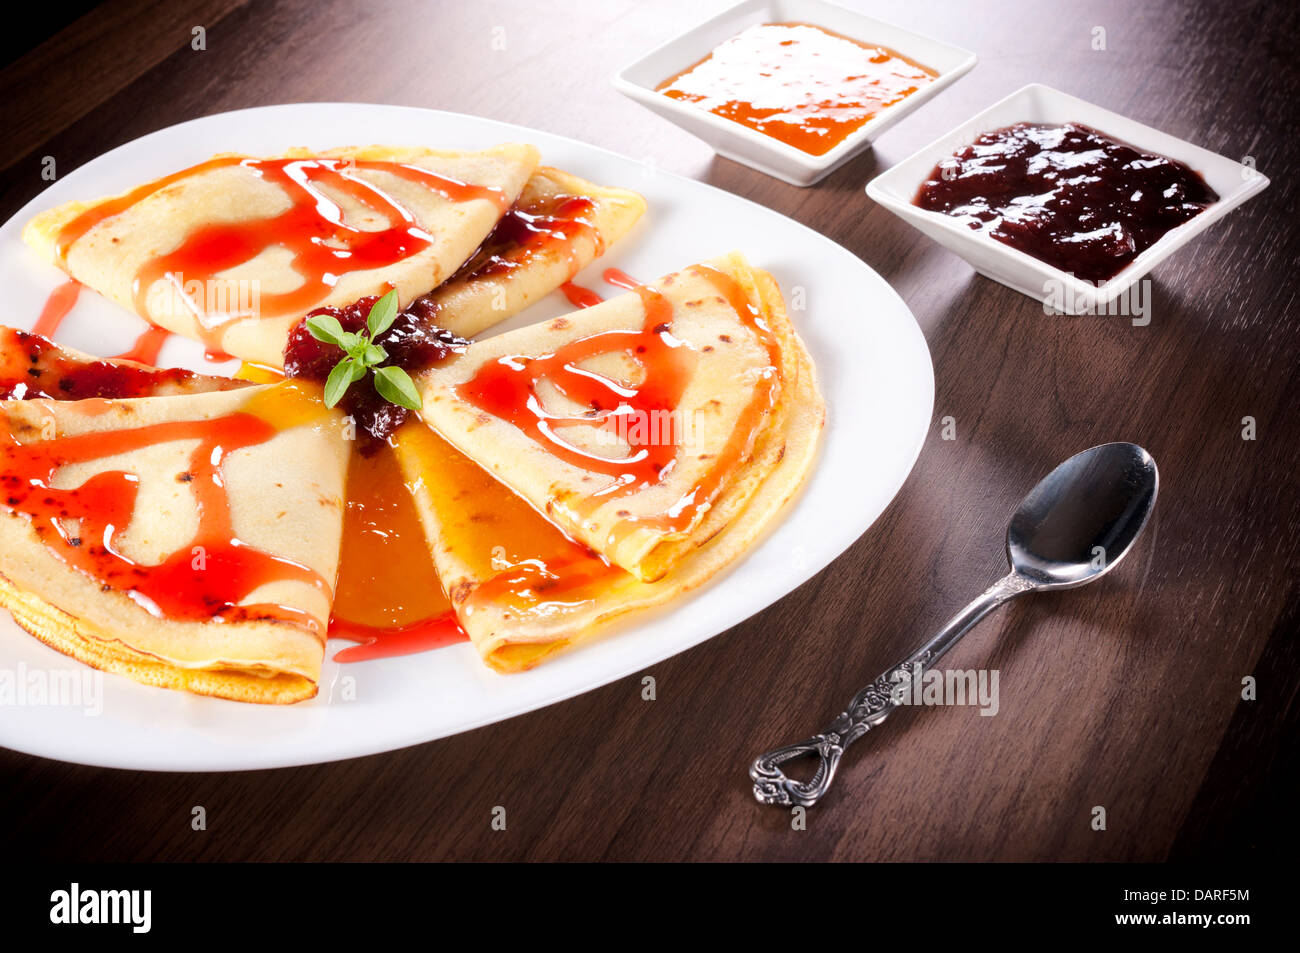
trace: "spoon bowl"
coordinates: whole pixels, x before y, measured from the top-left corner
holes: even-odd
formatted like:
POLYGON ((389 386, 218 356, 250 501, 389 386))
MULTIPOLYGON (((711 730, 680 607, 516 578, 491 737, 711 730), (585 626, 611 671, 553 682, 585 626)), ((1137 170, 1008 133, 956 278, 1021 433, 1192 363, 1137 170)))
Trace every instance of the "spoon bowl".
POLYGON ((1016 510, 1007 530, 1007 552, 1013 569, 1041 590, 1070 588, 1086 584, 1110 571, 1130 550, 1152 513, 1158 490, 1158 472, 1154 460, 1143 448, 1131 443, 1116 442, 1093 447, 1066 459, 1032 489, 1016 510))

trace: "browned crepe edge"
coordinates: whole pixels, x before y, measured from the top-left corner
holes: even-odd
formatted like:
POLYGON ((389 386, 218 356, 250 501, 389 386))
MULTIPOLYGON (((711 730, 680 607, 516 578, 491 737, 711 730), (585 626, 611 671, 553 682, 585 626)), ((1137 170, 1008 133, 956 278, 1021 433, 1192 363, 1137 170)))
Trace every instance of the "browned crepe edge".
POLYGON ((0 572, 0 605, 8 609, 18 625, 49 647, 95 669, 121 675, 148 685, 237 701, 267 704, 289 704, 314 697, 318 690, 317 682, 300 674, 248 667, 234 668, 186 668, 170 664, 160 658, 141 652, 110 636, 88 620, 71 615, 33 594, 19 589, 0 572))

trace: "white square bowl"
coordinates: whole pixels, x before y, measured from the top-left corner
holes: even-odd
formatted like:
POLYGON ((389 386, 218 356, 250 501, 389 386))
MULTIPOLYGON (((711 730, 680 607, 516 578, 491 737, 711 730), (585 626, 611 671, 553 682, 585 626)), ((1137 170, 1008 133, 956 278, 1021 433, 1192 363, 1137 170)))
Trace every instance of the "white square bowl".
POLYGON ((613 83, 619 91, 707 142, 715 152, 797 186, 811 185, 862 151, 879 134, 974 67, 976 54, 821 0, 747 0, 657 48, 614 76, 613 83), (889 48, 939 73, 934 81, 876 115, 821 157, 812 155, 748 127, 657 91, 655 87, 706 58, 716 47, 752 25, 778 22, 803 22, 867 43, 889 48))
POLYGON ((979 273, 1072 315, 1105 309, 1152 268, 1233 209, 1268 186, 1268 179, 1251 167, 1176 138, 1085 101, 1040 84, 1031 83, 873 179, 866 187, 867 195, 970 263, 979 273), (982 134, 1021 122, 1056 124, 1078 122, 1143 151, 1174 158, 1200 173, 1220 198, 1195 217, 1169 231, 1110 280, 1094 285, 1002 243, 947 214, 922 209, 913 203, 919 188, 938 164, 982 134))

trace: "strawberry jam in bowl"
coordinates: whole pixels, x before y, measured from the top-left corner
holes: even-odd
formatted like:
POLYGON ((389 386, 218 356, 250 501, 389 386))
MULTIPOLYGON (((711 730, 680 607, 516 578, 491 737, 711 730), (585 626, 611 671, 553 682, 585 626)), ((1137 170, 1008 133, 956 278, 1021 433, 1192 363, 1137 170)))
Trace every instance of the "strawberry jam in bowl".
POLYGON ((1108 281, 1171 230, 1196 217, 1220 198, 1197 171, 1169 157, 1140 150, 1079 123, 1052 124, 1023 122, 979 135, 972 143, 936 165, 919 189, 913 204, 922 209, 948 215, 1002 243, 1083 280, 1098 283, 1108 281))

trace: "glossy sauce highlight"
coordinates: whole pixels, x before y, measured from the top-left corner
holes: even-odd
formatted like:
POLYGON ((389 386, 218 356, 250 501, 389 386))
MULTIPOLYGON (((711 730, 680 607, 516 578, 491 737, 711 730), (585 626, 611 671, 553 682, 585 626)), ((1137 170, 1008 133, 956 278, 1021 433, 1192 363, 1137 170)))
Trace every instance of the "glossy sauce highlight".
POLYGON ((490 201, 504 212, 509 203, 499 190, 463 183, 412 165, 395 162, 330 158, 262 159, 220 156, 134 189, 124 195, 96 204, 63 227, 56 240, 57 257, 65 263, 74 245, 93 228, 152 195, 191 177, 225 167, 238 166, 277 186, 291 200, 287 211, 247 221, 209 223, 190 230, 178 248, 151 259, 134 277, 135 307, 140 315, 149 315, 148 297, 169 284, 194 315, 204 344, 219 350, 222 326, 235 319, 302 313, 323 301, 344 274, 390 266, 417 254, 434 242, 409 209, 371 182, 354 174, 359 170, 385 172, 439 193, 452 202, 490 201), (234 310, 219 314, 206 313, 203 302, 193 301, 179 284, 217 280, 224 272, 249 262, 272 246, 289 250, 292 269, 302 280, 292 291, 259 295, 257 315, 234 310), (331 193, 349 198, 383 219, 386 227, 364 230, 349 224, 331 193))
MULTIPOLYGON (((697 353, 672 333, 673 307, 663 294, 649 285, 634 284, 645 315, 640 329, 609 330, 578 338, 542 356, 506 356, 486 364, 457 390, 472 405, 515 426, 558 458, 587 471, 607 476, 610 481, 577 504, 578 516, 584 516, 610 499, 663 481, 671 472, 682 450, 677 440, 633 441, 635 430, 628 430, 629 453, 615 458, 594 454, 564 438, 567 428, 601 426, 613 429, 625 418, 651 420, 657 414, 674 414, 696 367, 697 353), (638 384, 608 378, 582 367, 594 357, 612 353, 624 354, 637 369, 638 384), (542 379, 584 410, 557 415, 546 410, 537 391, 542 379)), ((614 537, 638 524, 672 531, 686 529, 710 505, 740 461, 752 450, 765 414, 773 407, 780 388, 780 350, 774 335, 742 287, 731 276, 703 264, 689 270, 709 282, 766 349, 771 367, 759 380, 729 440, 703 478, 660 517, 622 519, 613 530, 614 537)))
POLYGON ((805 23, 771 23, 755 25, 720 45, 708 57, 656 87, 663 95, 690 103, 815 156, 824 155, 876 115, 934 81, 938 73, 885 47, 863 43, 805 23))

